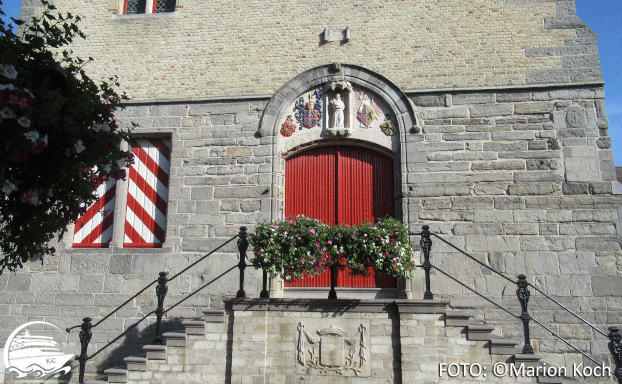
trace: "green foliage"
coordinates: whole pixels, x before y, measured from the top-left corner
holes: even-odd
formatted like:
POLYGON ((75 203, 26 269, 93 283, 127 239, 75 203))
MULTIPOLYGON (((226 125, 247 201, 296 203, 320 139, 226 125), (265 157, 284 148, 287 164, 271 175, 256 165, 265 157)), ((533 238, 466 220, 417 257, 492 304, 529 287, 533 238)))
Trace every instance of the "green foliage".
POLYGON ((129 130, 120 130, 113 118, 115 110, 122 107, 121 100, 128 98, 124 95, 119 95, 114 91, 119 85, 115 77, 96 85, 85 73, 83 68, 92 58, 86 61, 75 57, 67 47, 74 39, 85 37, 76 24, 81 18, 70 14, 52 14, 55 7, 45 0, 41 0, 44 11, 27 23, 12 19, 20 28, 20 36, 16 35, 0 19, 0 129, 5 143, 0 149, 0 272, 5 269, 15 270, 28 260, 55 251, 48 245, 55 235, 62 236, 68 224, 75 221, 84 210, 96 200, 95 190, 104 180, 125 178, 125 168, 133 161, 131 153, 121 151, 120 142, 129 140, 129 130))
POLYGON ((408 228, 394 218, 386 217, 375 223, 366 222, 354 228, 350 241, 344 246, 348 267, 357 273, 364 274, 367 268, 372 267, 377 273, 402 277, 406 275, 408 271, 415 269, 416 261, 414 257, 414 249, 408 239, 408 228))
POLYGON ((292 218, 282 219, 271 222, 260 223, 248 239, 254 250, 255 258, 251 261, 255 267, 265 269, 272 276, 281 275, 288 280, 294 277, 299 279, 305 276, 311 276, 319 274, 325 268, 331 264, 331 258, 326 249, 330 227, 318 220, 302 216, 292 218))
POLYGON ((286 280, 316 275, 333 265, 350 267, 350 273, 358 275, 366 275, 371 267, 379 273, 402 277, 415 268, 414 250, 408 239, 408 228, 394 218, 384 218, 375 223, 366 222, 360 225, 351 227, 346 225, 330 226, 318 220, 302 216, 259 223, 255 232, 250 235, 249 239, 254 248, 254 257, 252 262, 255 267, 265 269, 269 275, 273 277, 280 275, 286 280))

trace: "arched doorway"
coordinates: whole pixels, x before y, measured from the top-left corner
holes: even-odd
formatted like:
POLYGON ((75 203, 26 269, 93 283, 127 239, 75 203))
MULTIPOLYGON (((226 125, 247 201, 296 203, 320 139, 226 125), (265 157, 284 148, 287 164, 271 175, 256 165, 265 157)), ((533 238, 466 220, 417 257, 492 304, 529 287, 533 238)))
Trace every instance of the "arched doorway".
MULTIPOLYGON (((305 215, 333 225, 340 224, 354 225, 366 221, 373 221, 385 216, 395 216, 394 197, 393 158, 368 148, 342 145, 316 147, 298 154, 286 160, 285 183, 285 215, 305 215)), ((396 279, 390 276, 378 276, 371 273, 369 277, 353 276, 341 270, 338 277, 338 287, 367 288, 396 288, 396 279)), ((285 283, 285 287, 330 287, 330 277, 327 271, 319 276, 285 283)))

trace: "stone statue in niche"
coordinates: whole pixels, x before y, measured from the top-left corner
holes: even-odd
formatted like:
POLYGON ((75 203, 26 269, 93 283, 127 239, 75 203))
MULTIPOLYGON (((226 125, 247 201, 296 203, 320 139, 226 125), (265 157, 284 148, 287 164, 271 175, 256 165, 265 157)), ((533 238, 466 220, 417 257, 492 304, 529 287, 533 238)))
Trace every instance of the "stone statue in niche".
POLYGON ((333 110, 333 120, 332 118, 333 123, 332 128, 344 128, 344 113, 345 105, 341 98, 340 94, 337 93, 334 99, 329 102, 333 110))
POLYGON ((325 114, 327 122, 326 127, 326 133, 330 136, 348 136, 354 131, 352 119, 353 113, 352 108, 353 104, 353 92, 352 85, 346 81, 334 81, 327 84, 324 89, 324 93, 326 96, 327 113, 325 114))

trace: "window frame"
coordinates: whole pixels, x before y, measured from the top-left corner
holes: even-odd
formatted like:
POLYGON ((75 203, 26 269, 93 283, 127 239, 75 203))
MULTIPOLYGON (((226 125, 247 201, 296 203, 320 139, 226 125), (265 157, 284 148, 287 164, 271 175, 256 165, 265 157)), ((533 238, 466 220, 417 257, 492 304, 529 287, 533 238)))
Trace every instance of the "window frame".
POLYGON ((179 0, 175 0, 175 7, 172 11, 162 12, 156 12, 157 0, 145 0, 145 11, 140 13, 129 13, 131 14, 126 13, 128 0, 121 0, 121 15, 138 15, 161 14, 168 14, 176 12, 179 5, 179 0))

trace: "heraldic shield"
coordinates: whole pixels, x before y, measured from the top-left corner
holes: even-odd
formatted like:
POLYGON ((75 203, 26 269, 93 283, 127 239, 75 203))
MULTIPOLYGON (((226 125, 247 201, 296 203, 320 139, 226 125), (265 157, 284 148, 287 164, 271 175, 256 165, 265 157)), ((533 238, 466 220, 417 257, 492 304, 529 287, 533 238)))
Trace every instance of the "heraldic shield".
POLYGON ((307 100, 305 100, 304 96, 299 98, 296 102, 294 108, 296 120, 301 124, 301 127, 310 128, 321 125, 322 110, 322 94, 320 90, 315 90, 314 92, 309 94, 307 100))

